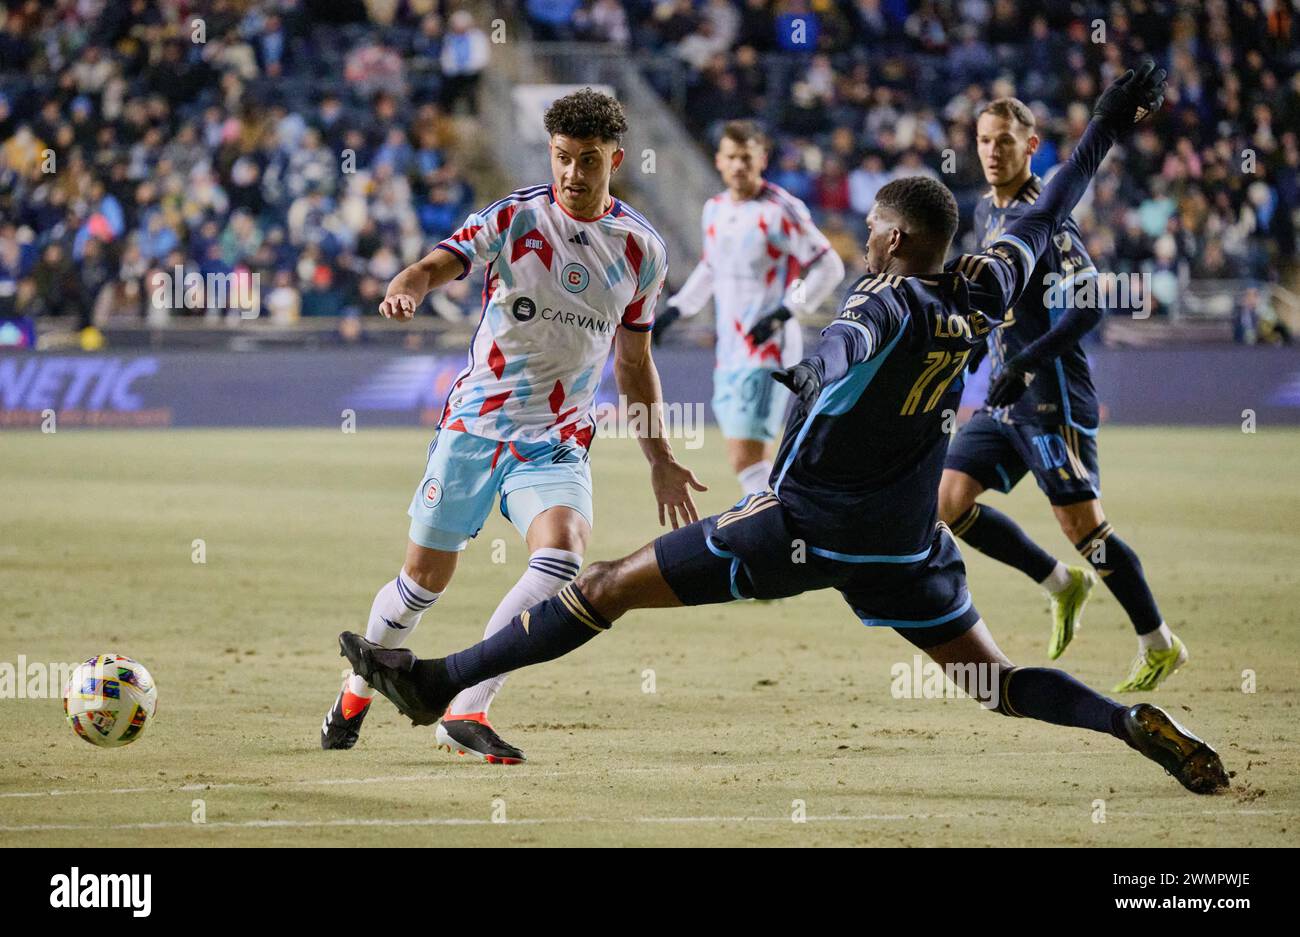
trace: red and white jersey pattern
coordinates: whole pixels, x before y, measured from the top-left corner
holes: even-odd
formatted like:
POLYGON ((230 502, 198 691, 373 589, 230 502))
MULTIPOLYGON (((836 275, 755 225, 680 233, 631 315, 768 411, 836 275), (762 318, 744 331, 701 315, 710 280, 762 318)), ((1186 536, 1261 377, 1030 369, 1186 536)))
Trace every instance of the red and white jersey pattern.
POLYGON ((650 330, 667 269, 667 254, 662 240, 645 218, 617 198, 603 215, 589 220, 570 215, 557 200, 551 185, 523 188, 469 216, 458 231, 436 246, 461 258, 467 275, 473 265, 487 266, 482 316, 470 347, 468 365, 453 385, 439 426, 492 439, 514 441, 571 440, 588 447, 594 430, 593 403, 617 329, 650 330))
POLYGON ((829 242, 816 226, 803 202, 780 187, 765 181, 755 198, 738 202, 726 191, 707 201, 702 211, 703 254, 700 266, 673 300, 688 316, 704 305, 711 293, 715 306, 718 368, 724 369, 760 366, 778 368, 801 357, 799 326, 793 320, 760 345, 749 341, 747 334, 756 320, 784 305, 797 313, 801 304, 793 294, 804 271, 832 249, 829 242))

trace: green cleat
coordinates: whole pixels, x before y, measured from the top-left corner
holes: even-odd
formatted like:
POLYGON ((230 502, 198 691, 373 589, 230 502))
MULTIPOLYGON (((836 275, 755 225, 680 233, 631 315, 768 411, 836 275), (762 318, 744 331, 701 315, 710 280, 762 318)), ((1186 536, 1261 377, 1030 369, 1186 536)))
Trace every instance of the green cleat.
POLYGON ((1151 691, 1186 663, 1189 657, 1186 647, 1178 637, 1174 635, 1172 647, 1164 650, 1150 649, 1138 654, 1133 661, 1127 678, 1111 690, 1116 693, 1151 691))
POLYGON ((1083 609, 1098 578, 1092 570, 1079 567, 1069 567, 1071 583, 1063 591, 1050 595, 1053 619, 1053 628, 1048 647, 1049 659, 1055 660, 1061 656, 1069 645, 1076 631, 1080 626, 1083 609))

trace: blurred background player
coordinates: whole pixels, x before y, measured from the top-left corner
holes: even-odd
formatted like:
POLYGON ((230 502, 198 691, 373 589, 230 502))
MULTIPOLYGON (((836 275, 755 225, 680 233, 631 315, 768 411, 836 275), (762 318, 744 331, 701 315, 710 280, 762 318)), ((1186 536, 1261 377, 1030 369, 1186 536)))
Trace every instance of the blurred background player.
MULTIPOLYGON (((545 114, 554 182, 517 190, 466 219, 460 229, 391 281, 379 310, 386 318, 411 319, 428 291, 466 276, 476 264, 488 267, 483 317, 471 345, 468 364, 450 390, 422 479, 407 513, 412 517, 404 567, 375 597, 366 631, 369 640, 389 649, 403 645, 451 580, 460 554, 484 524, 499 494, 501 511, 525 539, 530 552, 527 570, 490 617, 484 636, 490 636, 525 608, 560 591, 579 571, 593 519, 589 449, 594 432, 592 405, 610 349, 616 349, 614 370, 622 395, 654 416, 640 444, 651 467, 651 481, 662 525, 666 515, 674 527, 698 518, 689 489, 705 490, 690 471, 676 462, 660 423, 662 393, 650 349, 655 306, 666 272, 666 251, 658 235, 642 216, 609 193, 610 177, 625 157, 619 141, 628 128, 622 106, 613 98, 587 88, 556 100, 545 114)), ((468 688, 453 700, 437 730, 438 745, 496 763, 520 763, 524 754, 498 737, 486 712, 504 680, 496 678, 468 688)), ((374 693, 365 679, 351 674, 322 725, 322 748, 352 748, 374 693)))
MULTIPOLYGON (((1115 534, 1102 509, 1097 452, 1098 402, 1086 355, 1079 341, 1103 319, 1098 303, 1059 302, 1064 293, 1077 297, 1077 287, 1098 275, 1076 222, 1068 216, 1049 244, 1005 326, 991 333, 986 344, 994 370, 986 405, 959 432, 950 449, 940 487, 940 515, 957 536, 980 551, 1025 573, 1052 595, 1053 623, 1048 656, 1056 660, 1070 643, 1098 574, 1130 617, 1140 646, 1127 678, 1114 687, 1115 692, 1151 690, 1188 660, 1186 648, 1163 621, 1135 551, 1115 534), (1030 471, 1049 501, 1063 533, 1093 568, 1067 567, 1035 543, 1012 518, 976 499, 986 490, 1009 491, 1030 471)), ((1041 194, 1044 181, 1031 172, 1030 162, 1039 145, 1033 112, 1017 98, 1000 98, 983 107, 976 124, 978 154, 990 191, 976 204, 974 229, 986 247, 999 239, 1014 221, 1030 210, 1041 194)))
POLYGON ((797 317, 813 312, 845 278, 844 263, 814 223, 805 204, 785 190, 763 179, 770 144, 756 123, 737 119, 724 126, 714 162, 728 190, 708 200, 702 211, 703 257, 679 292, 668 299, 655 327, 655 341, 680 316, 694 316, 713 299, 717 340, 712 408, 726 443, 728 461, 745 494, 766 490, 772 467, 772 445, 783 423, 789 393, 769 379, 772 372, 802 357, 802 340, 797 317))

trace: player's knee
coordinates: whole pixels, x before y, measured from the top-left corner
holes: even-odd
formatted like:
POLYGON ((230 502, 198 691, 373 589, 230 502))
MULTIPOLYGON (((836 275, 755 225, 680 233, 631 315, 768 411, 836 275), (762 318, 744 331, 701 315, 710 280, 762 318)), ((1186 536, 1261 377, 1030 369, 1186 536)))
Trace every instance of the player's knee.
POLYGON ((975 502, 974 496, 958 486, 941 486, 939 494, 939 512, 940 520, 951 527, 967 513, 973 506, 975 502))
POLYGON ((1071 543, 1077 544, 1091 534, 1105 520, 1089 515, 1085 516, 1081 515, 1061 514, 1058 518, 1062 532, 1071 543))
POLYGON ((581 572, 576 581, 576 585, 589 602, 598 607, 607 607, 617 604, 618 576, 618 561, 593 561, 581 572))

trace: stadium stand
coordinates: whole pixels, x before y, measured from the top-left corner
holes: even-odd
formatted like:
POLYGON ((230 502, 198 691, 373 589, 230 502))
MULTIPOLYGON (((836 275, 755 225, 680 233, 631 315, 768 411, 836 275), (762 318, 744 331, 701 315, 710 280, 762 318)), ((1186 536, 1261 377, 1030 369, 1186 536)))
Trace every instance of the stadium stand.
MULTIPOLYGON (((1173 66, 1167 111, 1107 165, 1077 216, 1100 269, 1151 274, 1157 317, 1212 321, 1214 338, 1272 342, 1290 338, 1284 320, 1294 300, 1297 212, 1300 207, 1300 27, 1289 3, 1165 0, 1039 4, 1014 0, 536 0, 461 8, 434 0, 5 0, 0 6, 0 318, 25 317, 45 330, 213 319, 213 310, 161 308, 148 297, 158 271, 259 277, 258 307, 235 313, 352 340, 363 331, 346 319, 372 310, 390 276, 456 226, 481 189, 511 187, 513 166, 476 158, 474 137, 502 115, 478 115, 480 82, 493 51, 484 33, 490 16, 529 23, 534 58, 561 80, 608 80, 613 67, 639 72, 685 129, 658 139, 694 138, 704 160, 723 120, 757 115, 777 139, 769 177, 805 200, 850 267, 859 262, 863 217, 880 185, 902 174, 934 173, 955 189, 965 218, 984 187, 974 152, 972 114, 990 98, 1015 93, 1032 104, 1044 139, 1034 165, 1041 174, 1065 158, 1086 120, 1087 104, 1123 61, 1146 49, 1173 66), (575 48, 594 53, 574 70, 575 48)), ((476 311, 480 283, 469 279, 433 299, 434 309, 453 321, 476 311)), ((648 203, 677 250, 690 246, 678 220, 648 203)))

